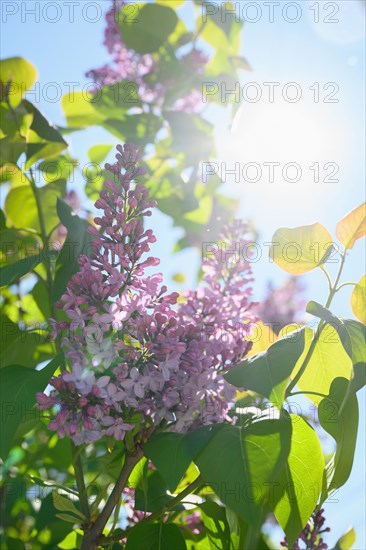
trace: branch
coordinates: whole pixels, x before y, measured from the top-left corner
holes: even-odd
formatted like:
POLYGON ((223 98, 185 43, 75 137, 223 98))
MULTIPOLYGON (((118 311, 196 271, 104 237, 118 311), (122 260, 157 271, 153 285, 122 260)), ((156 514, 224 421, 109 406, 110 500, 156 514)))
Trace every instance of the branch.
POLYGON ((116 505, 121 497, 122 490, 126 485, 129 477, 133 469, 143 456, 143 451, 139 447, 134 454, 126 454, 124 463, 116 483, 102 511, 90 529, 85 532, 81 550, 97 550, 98 546, 98 542, 102 534, 104 528, 116 505))

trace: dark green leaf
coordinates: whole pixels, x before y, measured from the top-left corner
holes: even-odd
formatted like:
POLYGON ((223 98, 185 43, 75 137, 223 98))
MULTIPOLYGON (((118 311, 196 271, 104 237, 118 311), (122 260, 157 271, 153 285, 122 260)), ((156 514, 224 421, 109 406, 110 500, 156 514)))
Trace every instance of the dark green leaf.
POLYGON ((27 274, 31 271, 40 263, 44 260, 44 254, 40 252, 40 254, 26 258, 17 262, 0 268, 0 286, 10 285, 16 282, 23 276, 27 274))
POLYGON ((53 301, 59 300, 72 276, 79 271, 77 260, 81 254, 90 255, 92 251, 92 244, 93 238, 87 231, 89 224, 74 214, 71 208, 62 200, 58 198, 57 205, 57 211, 60 220, 65 226, 68 232, 67 237, 57 260, 53 292, 53 301))
POLYGON ((366 385, 366 326, 358 321, 350 319, 342 319, 350 340, 351 354, 351 358, 353 362, 353 377, 351 380, 351 391, 356 392, 366 385))
POLYGON ((135 16, 127 17, 121 12, 119 19, 119 28, 122 39, 128 48, 132 49, 141 54, 157 51, 165 42, 173 31, 177 23, 178 18, 174 10, 168 7, 157 4, 135 4, 138 10, 135 16))
POLYGON ((150 524, 146 523, 146 524, 141 523, 132 528, 127 537, 126 550, 180 550, 186 550, 186 545, 184 539, 177 525, 170 523, 150 524))
POLYGON ((234 367, 225 375, 225 379, 230 383, 238 387, 248 389, 266 397, 275 405, 280 408, 282 407, 287 382, 298 359, 303 351, 305 342, 304 330, 300 329, 277 341, 269 347, 267 351, 253 356, 246 360, 240 365, 234 367))
POLYGON ((328 487, 331 490, 341 487, 347 480, 351 472, 352 468, 357 437, 359 414, 358 407, 358 403, 356 395, 348 390, 349 382, 346 378, 334 378, 334 380, 331 385, 328 397, 324 398, 319 404, 318 413, 321 426, 335 439, 337 446, 335 454, 327 466, 328 487))
POLYGON ((26 421, 29 416, 39 418, 40 413, 33 409, 36 402, 36 393, 44 390, 56 369, 63 362, 63 356, 61 354, 56 357, 45 367, 41 371, 37 371, 18 365, 11 365, 6 367, 0 371, 2 380, 1 387, 1 399, 3 408, 1 438, 0 451, 0 456, 5 459, 13 443, 14 435, 19 426, 26 421))
POLYGON ((352 357, 351 346, 349 335, 344 325, 343 320, 335 316, 331 311, 320 304, 314 301, 310 301, 306 307, 306 311, 311 314, 321 319, 332 326, 338 333, 344 347, 349 356, 352 357))
POLYGON ((148 442, 144 449, 146 455, 154 464, 164 479, 170 491, 174 491, 190 464, 201 450, 221 427, 210 427, 210 429, 204 428, 195 431, 185 435, 174 433, 159 433, 153 436, 148 442))
POLYGON ((167 488, 160 474, 156 471, 150 471, 147 480, 147 488, 146 493, 141 489, 138 486, 135 493, 135 508, 147 512, 156 512, 163 508, 171 499, 167 492, 167 488))

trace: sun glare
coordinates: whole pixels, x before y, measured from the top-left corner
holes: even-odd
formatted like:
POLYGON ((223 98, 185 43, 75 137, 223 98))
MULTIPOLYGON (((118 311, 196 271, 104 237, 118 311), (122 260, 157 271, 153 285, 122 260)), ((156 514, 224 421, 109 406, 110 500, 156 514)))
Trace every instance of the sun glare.
POLYGON ((294 223, 303 218, 308 220, 324 208, 324 199, 330 193, 337 193, 340 186, 341 160, 343 156, 344 138, 344 129, 339 112, 336 117, 333 112, 338 110, 338 106, 332 103, 333 113, 324 103, 315 103, 301 101, 297 103, 260 101, 256 103, 246 103, 241 106, 234 120, 229 139, 222 140, 220 149, 223 161, 220 166, 223 179, 230 183, 230 190, 241 198, 246 211, 255 205, 261 220, 272 222, 287 219, 294 223))

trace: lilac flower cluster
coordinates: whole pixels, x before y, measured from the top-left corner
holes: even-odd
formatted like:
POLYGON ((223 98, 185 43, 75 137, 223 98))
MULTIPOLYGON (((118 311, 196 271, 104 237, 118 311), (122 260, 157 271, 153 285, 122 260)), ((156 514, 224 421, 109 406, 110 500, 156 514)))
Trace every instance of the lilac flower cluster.
MULTIPOLYGON (((73 276, 57 306, 63 310, 69 321, 51 321, 55 336, 63 333, 62 347, 71 368, 50 380, 54 390, 50 395, 38 394, 38 402, 41 409, 56 407, 58 413, 48 426, 61 436, 68 436, 77 444, 96 441, 106 434, 122 441, 127 431, 158 425, 163 421, 174 431, 182 432, 200 425, 223 421, 227 416, 229 404, 236 392, 224 379, 221 372, 242 359, 250 349, 251 344, 247 339, 256 318, 252 310, 249 261, 212 255, 203 265, 204 282, 196 291, 188 292, 177 306, 178 293, 168 294, 160 273, 146 274, 145 270, 160 263, 157 258, 145 256, 156 239, 151 229, 144 229, 143 218, 150 215, 155 202, 150 200, 147 189, 140 183, 132 185, 144 172, 138 167, 139 153, 133 145, 117 146, 116 164, 105 166, 113 175, 115 180, 106 181, 95 206, 103 212, 94 222, 100 229, 91 226, 90 231, 94 237, 92 257, 79 257, 80 271, 73 276)), ((237 222, 221 237, 231 243, 243 238, 248 227, 242 222, 237 222)))
MULTIPOLYGON (((159 69, 153 54, 140 54, 126 46, 121 37, 118 26, 120 10, 126 3, 122 0, 114 0, 113 5, 106 13, 106 26, 103 43, 112 57, 112 62, 106 64, 99 68, 90 70, 86 73, 86 77, 93 79, 98 89, 102 87, 115 84, 124 80, 131 80, 137 84, 140 97, 144 102, 158 106, 162 106, 168 89, 174 81, 170 81, 164 74, 160 74, 158 79, 155 74, 159 69)), ((202 74, 209 58, 200 50, 193 48, 191 52, 181 57, 180 61, 185 67, 188 73, 202 74)), ((187 94, 176 100, 172 107, 172 110, 190 113, 196 112, 198 107, 202 104, 201 95, 198 89, 194 89, 187 94)))
MULTIPOLYGON (((301 540, 304 544, 304 550, 327 550, 328 546, 320 535, 327 532, 330 532, 330 527, 324 528, 325 518, 323 515, 324 509, 320 509, 319 511, 314 511, 309 521, 303 530, 298 539, 293 545, 291 550, 301 550, 300 544, 301 540)), ((281 542, 281 546, 288 548, 287 537, 281 542)))
POLYGON ((258 316, 262 322, 271 326, 272 330, 278 334, 283 327, 291 323, 304 323, 303 315, 307 301, 303 299, 303 295, 305 288, 300 278, 295 276, 290 276, 281 286, 276 288, 271 282, 268 283, 266 295, 258 307, 258 316))

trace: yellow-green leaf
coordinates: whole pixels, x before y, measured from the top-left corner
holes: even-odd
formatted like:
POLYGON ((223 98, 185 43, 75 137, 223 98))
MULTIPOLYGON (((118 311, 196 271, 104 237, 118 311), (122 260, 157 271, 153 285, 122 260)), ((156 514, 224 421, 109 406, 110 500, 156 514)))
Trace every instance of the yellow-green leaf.
POLYGON ((78 510, 73 502, 68 498, 64 496, 57 491, 53 489, 52 494, 54 507, 58 510, 62 512, 68 512, 73 514, 82 520, 85 519, 84 514, 78 510))
POLYGON ((344 246, 347 250, 353 248, 355 241, 366 235, 366 202, 365 202, 347 214, 338 224, 336 230, 336 234, 338 239, 344 246))
MULTIPOLYGON (((345 350, 336 329, 331 324, 326 324, 322 332, 304 372, 297 384, 301 391, 305 392, 310 391, 325 395, 329 394, 331 384, 335 378, 342 377, 350 380, 353 366, 351 359, 345 350)), ((304 350, 297 362, 292 374, 292 379, 296 375, 304 361, 310 346, 314 332, 306 326, 305 331, 305 345, 304 350)), ((322 400, 322 396, 310 393, 306 396, 317 405, 322 400)))
POLYGON ((324 226, 319 223, 315 223, 310 225, 293 228, 281 228, 277 230, 273 236, 270 251, 270 256, 279 267, 292 274, 296 275, 308 272, 320 265, 326 260, 329 250, 332 245, 332 237, 324 226))
POLYGON ((253 335, 247 339, 253 342, 253 346, 247 355, 249 357, 267 350, 274 342, 278 340, 278 337, 269 326, 260 321, 255 324, 253 335))
POLYGON ((8 58, 0 61, 0 76, 2 85, 5 86, 10 80, 11 84, 9 90, 9 103, 14 108, 19 104, 25 92, 32 87, 37 78, 37 72, 34 66, 26 60, 19 57, 14 57, 12 58, 8 58))
POLYGON ((356 540, 356 534, 354 529, 352 528, 351 528, 339 538, 334 547, 333 550, 350 550, 354 544, 356 540))
POLYGON ((352 311, 359 321, 366 325, 366 275, 364 275, 354 288, 351 297, 351 303, 352 311))

